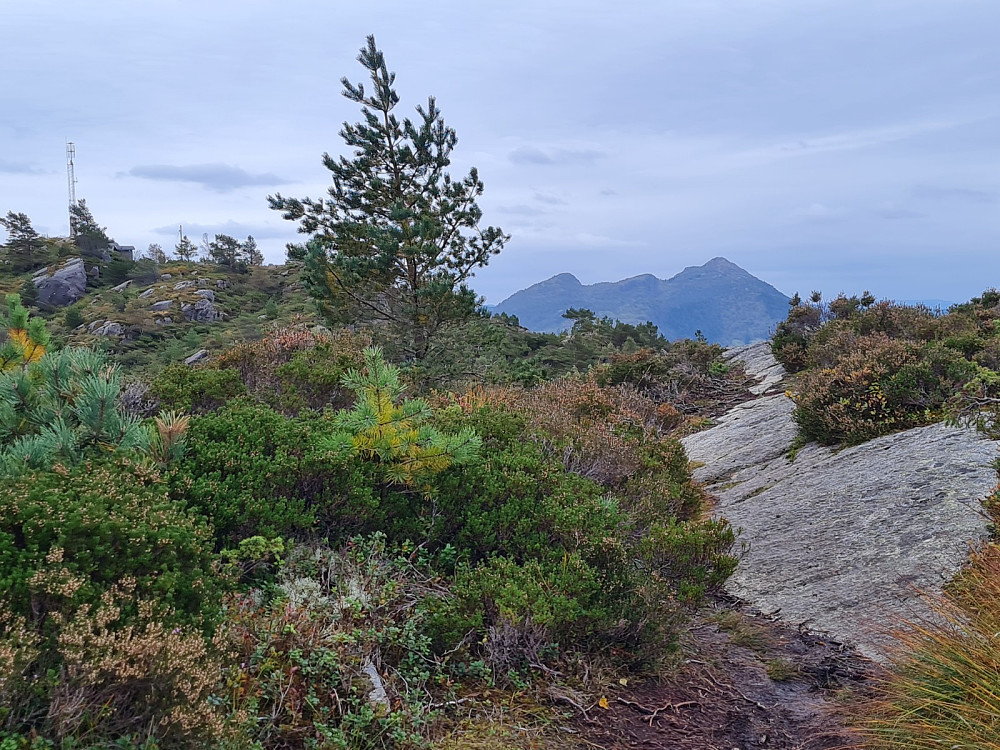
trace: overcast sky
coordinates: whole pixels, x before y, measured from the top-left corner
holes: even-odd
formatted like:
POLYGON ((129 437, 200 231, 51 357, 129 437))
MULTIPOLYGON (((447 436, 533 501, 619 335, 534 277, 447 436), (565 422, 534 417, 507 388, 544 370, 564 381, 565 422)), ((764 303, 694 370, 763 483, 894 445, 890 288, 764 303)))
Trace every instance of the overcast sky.
POLYGON ((204 233, 254 234, 269 262, 280 262, 296 228, 266 206, 268 193, 320 197, 330 183, 320 155, 341 153, 340 124, 358 119, 358 109, 340 95, 339 78, 364 79, 355 57, 367 34, 374 33, 396 77, 404 116, 433 93, 458 138, 452 176, 476 165, 485 184, 484 220, 514 235, 506 250, 476 276, 474 287, 492 303, 558 272, 572 272, 586 284, 651 272, 662 279, 721 254, 788 294, 819 288, 829 295, 866 289, 886 298, 964 300, 1000 282, 1000 3, 995 0, 555 0, 456 1, 214 0, 0 0, 0 212, 25 211, 44 234, 67 234, 65 141, 76 142, 77 193, 120 244, 174 246, 178 224, 195 241, 204 233))

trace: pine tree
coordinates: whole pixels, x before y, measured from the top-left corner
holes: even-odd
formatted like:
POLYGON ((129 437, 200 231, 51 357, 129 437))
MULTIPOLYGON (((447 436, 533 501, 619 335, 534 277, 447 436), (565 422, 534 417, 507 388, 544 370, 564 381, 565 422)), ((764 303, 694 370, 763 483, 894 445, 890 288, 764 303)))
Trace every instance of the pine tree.
POLYGON ((50 337, 42 318, 34 317, 29 319, 29 313, 22 305, 18 294, 8 294, 5 299, 6 303, 6 314, 0 310, 0 329, 6 330, 6 336, 0 345, 0 372, 8 372, 16 370, 24 370, 33 363, 38 361, 44 356, 50 337))
MULTIPOLYGON (((345 122, 340 134, 353 156, 323 156, 324 163, 334 180, 327 199, 291 199, 277 194, 268 198, 273 209, 282 211, 285 219, 300 221, 299 231, 312 236, 305 249, 306 284, 329 318, 337 322, 375 322, 389 325, 408 356, 420 358, 427 353, 430 340, 444 325, 467 318, 475 311, 476 297, 466 284, 475 269, 486 265, 510 238, 497 227, 479 228, 482 213, 476 202, 484 188, 474 167, 463 180, 454 181, 446 171, 457 139, 454 129, 447 127, 433 97, 429 98, 426 108, 417 106, 418 121, 400 120, 392 113, 400 98, 393 87, 395 79, 371 35, 358 59, 370 77, 372 90, 343 78, 343 96, 361 106, 363 121, 354 125, 345 122)), ((303 254, 292 246, 288 256, 303 254)))
POLYGON ((252 235, 248 235, 247 240, 243 243, 242 252, 245 263, 251 266, 262 266, 264 258, 255 240, 252 235))
POLYGON ((162 264, 167 262, 167 256, 161 245, 157 243, 150 243, 146 251, 145 257, 157 264, 162 264))
POLYGON ((0 219, 0 225, 8 232, 8 239, 4 246, 6 259, 13 272, 18 273, 45 265, 46 259, 42 256, 45 245, 40 235, 34 229, 29 218, 26 214, 9 211, 5 217, 0 219))
POLYGON ((174 253, 179 260, 185 261, 189 261, 195 258, 198 253, 198 248, 185 234, 179 243, 175 246, 174 253))
POLYGON ((81 251, 91 254, 101 254, 109 247, 112 240, 107 234, 106 229, 97 223, 84 199, 80 199, 77 203, 70 207, 71 226, 74 241, 81 251))
POLYGON ((466 464, 477 458, 482 440, 468 427, 453 435, 445 435, 432 425, 432 408, 423 399, 402 399, 404 388, 400 380, 399 369, 385 362, 382 350, 376 346, 364 350, 364 370, 350 369, 343 378, 343 385, 356 394, 355 408, 339 412, 336 423, 337 432, 327 440, 330 449, 344 456, 356 455, 381 465, 389 482, 412 486, 421 485, 432 475, 440 472, 452 465, 466 464))
POLYGON ((57 463, 69 466, 91 457, 121 451, 149 456, 162 463, 176 458, 182 450, 186 420, 170 414, 161 414, 152 430, 143 425, 139 417, 126 413, 119 404, 122 382, 120 370, 102 353, 86 348, 70 348, 48 353, 27 365, 0 373, 0 476, 16 475, 26 470, 46 469, 57 463))

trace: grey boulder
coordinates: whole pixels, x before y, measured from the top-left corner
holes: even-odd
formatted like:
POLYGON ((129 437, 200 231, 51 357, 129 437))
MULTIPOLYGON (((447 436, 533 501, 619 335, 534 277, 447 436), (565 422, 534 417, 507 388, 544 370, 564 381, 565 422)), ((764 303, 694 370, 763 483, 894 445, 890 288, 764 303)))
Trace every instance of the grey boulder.
POLYGON ((105 321, 100 326, 93 331, 94 334, 100 336, 121 336, 124 330, 123 327, 120 323, 109 321, 105 321))
POLYGON ((201 299, 195 303, 182 306, 182 311, 185 317, 188 321, 201 322, 212 322, 219 319, 221 315, 210 300, 206 299, 201 299))
POLYGON ((69 261, 50 275, 36 275, 33 280, 38 290, 40 305, 52 307, 62 307, 73 303, 82 298, 86 291, 87 275, 82 259, 77 258, 69 261))

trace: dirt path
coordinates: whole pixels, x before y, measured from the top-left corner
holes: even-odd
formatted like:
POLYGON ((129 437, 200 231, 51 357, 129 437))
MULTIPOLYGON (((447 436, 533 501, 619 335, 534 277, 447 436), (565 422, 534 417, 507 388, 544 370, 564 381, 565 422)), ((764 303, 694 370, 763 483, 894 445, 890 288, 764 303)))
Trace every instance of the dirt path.
POLYGON ((734 600, 718 600, 713 611, 708 612, 689 629, 685 664, 671 679, 619 687, 607 697, 607 710, 597 706, 576 720, 575 728, 582 740, 579 746, 621 750, 633 748, 684 750, 829 750, 859 746, 846 728, 837 701, 844 692, 862 690, 877 667, 845 645, 784 624, 734 600))

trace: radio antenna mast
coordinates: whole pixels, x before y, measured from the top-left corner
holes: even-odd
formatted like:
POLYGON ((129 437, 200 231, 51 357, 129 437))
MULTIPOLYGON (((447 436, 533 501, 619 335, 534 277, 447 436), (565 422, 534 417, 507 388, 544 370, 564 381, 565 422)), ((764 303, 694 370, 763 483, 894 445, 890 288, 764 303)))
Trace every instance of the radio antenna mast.
POLYGON ((73 217, 72 210, 77 204, 76 193, 76 184, 74 160, 75 160, 75 146, 73 142, 67 142, 66 146, 68 193, 70 216, 69 224, 71 237, 75 237, 75 222, 73 217))

